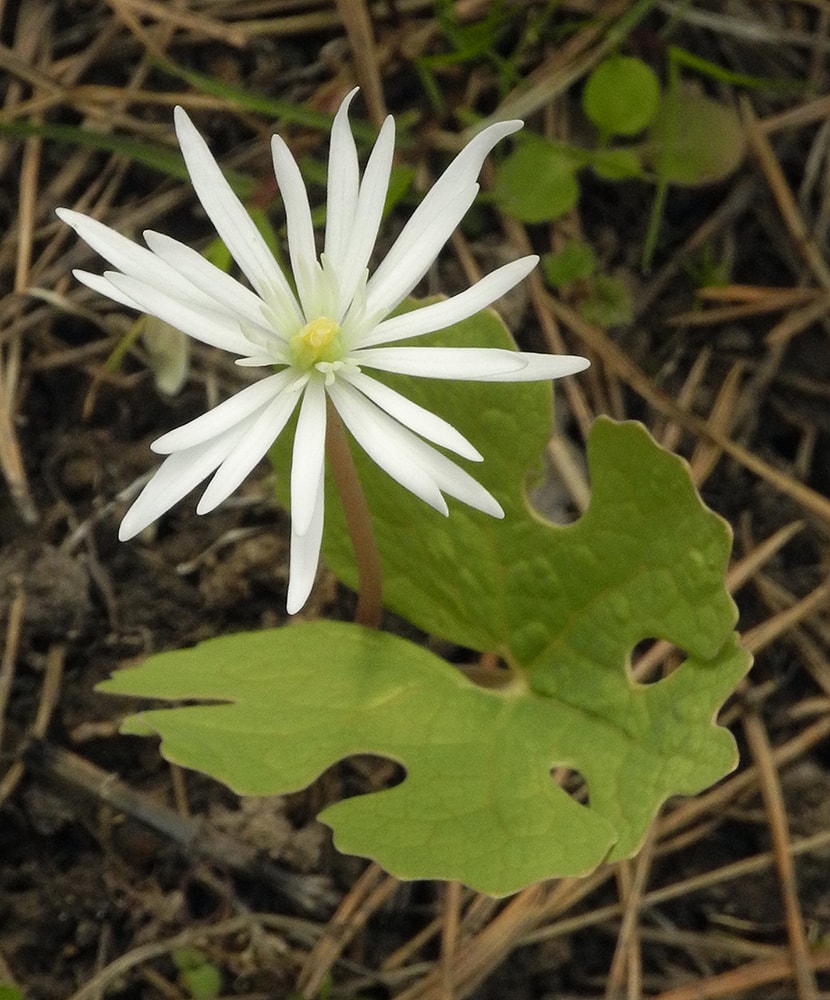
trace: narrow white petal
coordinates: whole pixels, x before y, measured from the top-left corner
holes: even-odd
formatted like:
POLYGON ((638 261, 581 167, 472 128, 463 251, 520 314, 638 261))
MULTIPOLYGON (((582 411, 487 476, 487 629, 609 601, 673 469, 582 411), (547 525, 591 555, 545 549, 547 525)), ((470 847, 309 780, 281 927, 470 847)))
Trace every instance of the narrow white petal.
POLYGON ((402 436, 410 433, 366 398, 362 397, 343 383, 338 381, 328 388, 329 395, 348 429, 371 459, 392 478, 423 501, 444 515, 448 514, 448 508, 435 481, 418 465, 412 462, 408 453, 400 447, 402 436))
POLYGON ((383 321, 361 343, 361 347, 392 343, 399 340, 422 335, 446 328, 475 314, 503 295, 526 277, 538 263, 538 256, 532 255, 511 262, 490 273, 464 291, 452 297, 383 321))
POLYGON ((522 360, 526 366, 517 372, 494 373, 493 375, 482 377, 481 381, 498 382, 517 382, 544 381, 576 374, 586 369, 591 365, 587 358, 576 356, 540 354, 527 352, 517 352, 513 355, 522 360))
POLYGON ((343 100, 333 122, 330 143, 327 182, 326 226, 324 252, 338 270, 346 260, 346 252, 355 218, 359 186, 359 170, 357 150, 348 120, 348 109, 358 89, 354 88, 343 100))
POLYGON ((270 401, 261 411, 252 415, 245 421, 245 435, 219 467, 197 505, 197 514, 205 514, 214 509, 231 495, 265 455, 281 433, 295 408, 299 397, 297 393, 283 393, 270 401))
POLYGON ((396 420, 421 436, 464 457, 474 461, 483 461, 482 456, 473 445, 448 422, 362 372, 344 373, 343 378, 396 420))
POLYGON ((494 124, 475 136, 453 160, 419 205, 371 281, 369 287, 369 311, 374 312, 377 307, 384 306, 391 310, 414 288, 465 213, 467 208, 459 213, 459 193, 473 187, 486 157, 499 141, 522 127, 522 121, 513 120, 494 124), (428 243, 422 239, 424 231, 433 231, 435 238, 428 243), (411 256, 417 246, 416 257, 411 256), (408 261, 412 271, 406 270, 408 261), (428 252, 431 257, 424 262, 428 252))
POLYGON ((424 202, 409 221, 389 252, 369 280, 367 287, 367 313, 390 312, 408 295, 425 274, 472 204, 479 190, 477 184, 471 184, 457 192, 454 196, 441 204, 433 203, 431 213, 421 213, 424 202))
POLYGON ((301 535, 292 528, 290 550, 290 575, 287 599, 287 610, 289 614, 295 614, 300 611, 306 602, 313 586, 319 561, 324 519, 324 469, 321 468, 319 482, 317 486, 315 504, 307 531, 301 535))
POLYGON ((57 213, 62 220, 72 227, 85 242, 118 270, 126 274, 162 288, 182 299, 204 305, 214 303, 213 299, 196 287, 173 267, 148 249, 142 247, 96 220, 68 209, 56 209, 57 213))
POLYGON ((431 189, 425 200, 433 199, 441 201, 447 190, 451 191, 474 181, 478 176, 485 159, 498 142, 521 129, 524 123, 520 120, 509 120, 502 122, 498 122, 486 128, 473 137, 457 155, 431 189))
POLYGON ((316 507, 316 492, 320 478, 320 470, 324 467, 326 423, 326 397, 323 380, 318 377, 309 380, 306 386, 296 428, 292 457, 291 476, 291 504, 292 530, 299 535, 304 535, 310 527, 316 507))
MULTIPOLYGON (((399 423, 393 421, 366 399, 350 400, 349 387, 337 382, 329 391, 335 405, 361 446, 366 447, 349 422, 352 414, 347 411, 349 404, 373 424, 372 430, 383 435, 381 442, 383 448, 382 461, 366 449, 370 456, 395 479, 421 499, 431 502, 409 484, 417 476, 431 483, 432 487, 494 517, 504 517, 503 510, 493 496, 471 476, 453 462, 399 423), (405 482, 403 474, 410 480, 405 482)), ((442 496, 442 506, 430 504, 443 513, 448 513, 442 496)))
POLYGON ((197 485, 213 472, 242 441, 245 433, 245 427, 243 423, 204 443, 168 456, 128 510, 120 525, 119 539, 124 541, 136 535, 182 499, 197 485))
POLYGON ((237 321, 219 313, 213 308, 181 300, 170 294, 162 287, 158 287, 129 276, 115 272, 105 272, 105 278, 121 292, 137 303, 140 309, 161 319, 197 340, 236 354, 251 355, 253 346, 242 333, 237 321))
POLYGON ((261 354, 251 355, 235 359, 234 363, 241 367, 261 367, 272 366, 282 362, 277 359, 276 354, 261 354))
POLYGON ((289 251, 292 269, 306 320, 315 319, 309 313, 318 297, 318 279, 317 256, 311 212, 306 189, 298 166, 286 144, 277 134, 272 139, 272 153, 274 169, 285 209, 289 251))
POLYGON ((467 505, 497 518, 504 518, 504 512, 500 505, 490 493, 475 479, 444 455, 412 434, 408 434, 408 438, 403 444, 405 451, 409 452, 411 461, 418 463, 425 472, 432 476, 442 492, 454 497, 467 505))
POLYGON ((126 273, 148 276, 148 268, 154 270, 153 277, 166 277, 169 269, 167 265, 155 260, 152 253, 99 221, 75 211, 58 207, 55 212, 61 220, 73 228, 78 235, 92 248, 116 268, 126 273))
POLYGON ((360 187, 353 223, 342 260, 337 262, 340 298, 338 313, 342 314, 350 303, 367 266, 376 241, 385 206, 394 153, 395 131, 394 121, 390 115, 384 121, 366 167, 360 187))
POLYGON ((117 288, 104 276, 76 269, 72 273, 82 284, 122 305, 140 312, 144 310, 128 296, 117 288))
POLYGON ((227 248, 260 296, 267 301, 271 289, 276 289, 280 297, 294 302, 294 296, 284 276, 254 223, 228 184, 205 142, 181 106, 174 109, 175 126, 181 150, 197 196, 227 248))
POLYGON ((206 442, 232 428, 255 412, 261 409, 280 394, 294 377, 293 373, 284 371, 265 378, 241 390, 223 402, 191 421, 166 433, 151 444, 151 449, 158 454, 168 454, 187 449, 206 442))
MULTIPOLYGON (((263 323, 263 302, 256 294, 229 275, 211 263, 195 250, 168 236, 149 230, 144 232, 144 239, 154 254, 183 276, 196 288, 216 303, 222 312, 233 313, 261 327, 263 323)), ((135 276, 146 279, 145 275, 140 274, 135 276)))
POLYGON ((350 356, 357 365, 395 373, 414 376, 467 381, 489 380, 502 377, 506 380, 518 379, 528 363, 519 352, 497 349, 475 348, 401 347, 380 347, 355 350, 350 356))

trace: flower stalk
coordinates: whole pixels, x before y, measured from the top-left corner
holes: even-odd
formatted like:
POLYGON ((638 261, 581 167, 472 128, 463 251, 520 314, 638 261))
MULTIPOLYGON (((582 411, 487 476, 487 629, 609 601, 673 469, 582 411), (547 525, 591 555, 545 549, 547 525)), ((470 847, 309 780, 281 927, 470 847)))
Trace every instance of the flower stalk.
POLYGON ((382 610, 382 572, 379 552, 375 538, 369 510, 343 424, 330 400, 327 404, 326 452, 343 509, 348 530, 356 561, 358 576, 358 598, 354 622, 372 628, 379 628, 382 610))

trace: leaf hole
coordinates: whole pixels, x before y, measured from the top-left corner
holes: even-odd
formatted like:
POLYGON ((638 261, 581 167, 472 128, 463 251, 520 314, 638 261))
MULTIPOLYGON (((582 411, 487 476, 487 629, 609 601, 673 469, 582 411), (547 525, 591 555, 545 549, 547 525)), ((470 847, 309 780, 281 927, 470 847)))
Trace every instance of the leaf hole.
POLYGON ((585 806, 589 804, 588 784, 581 772, 566 765, 559 765, 551 769, 550 774, 553 781, 572 798, 580 804, 585 806))
POLYGON ((680 650, 668 641, 653 637, 649 637, 638 642, 632 651, 630 658, 630 674, 635 683, 646 686, 658 682, 666 677, 679 667, 684 658, 680 650))
POLYGON ((571 524, 578 520, 587 505, 589 498, 588 494, 583 495, 579 486, 587 480, 587 469, 584 461, 568 433, 564 430, 553 437, 545 454, 544 463, 539 478, 528 485, 527 498, 533 510, 550 523, 562 526, 571 524), (570 473, 574 484, 570 489, 565 484, 565 477, 570 473))
POLYGON ((492 653, 483 653, 476 662, 459 663, 459 668, 466 678, 476 685, 487 689, 496 690, 506 687, 513 681, 514 675, 508 663, 496 654, 492 653))

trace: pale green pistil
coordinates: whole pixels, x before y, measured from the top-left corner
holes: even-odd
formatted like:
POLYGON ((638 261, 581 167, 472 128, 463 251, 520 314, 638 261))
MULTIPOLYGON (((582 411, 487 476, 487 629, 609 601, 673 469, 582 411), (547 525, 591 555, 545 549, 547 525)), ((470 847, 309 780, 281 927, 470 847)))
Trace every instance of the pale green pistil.
POLYGON ((294 365, 303 369, 309 369, 321 363, 334 363, 342 360, 343 350, 340 326, 329 317, 321 316, 305 325, 290 341, 290 350, 294 365))

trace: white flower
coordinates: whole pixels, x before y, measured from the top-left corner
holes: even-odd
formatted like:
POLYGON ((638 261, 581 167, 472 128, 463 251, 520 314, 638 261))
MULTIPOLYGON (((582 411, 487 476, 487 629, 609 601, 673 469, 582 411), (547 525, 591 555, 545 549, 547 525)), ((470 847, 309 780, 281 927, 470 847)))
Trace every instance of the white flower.
POLYGON ((146 231, 146 250, 91 218, 63 208, 57 214, 116 269, 100 275, 75 270, 80 282, 122 304, 159 318, 198 340, 238 355, 237 364, 276 369, 203 415, 157 439, 151 448, 167 457, 125 515, 118 537, 132 538, 212 474, 196 510, 203 515, 224 501, 259 463, 299 405, 290 480, 292 514, 288 611, 295 614, 308 598, 318 563, 323 524, 326 397, 330 400, 354 438, 393 479, 440 512, 448 514, 444 493, 496 517, 504 516, 500 505, 477 481, 426 441, 477 462, 483 457, 453 426, 366 374, 373 370, 444 379, 495 381, 545 380, 575 373, 587 367, 586 359, 489 349, 385 346, 447 327, 480 311, 524 278, 539 260, 532 255, 500 267, 458 295, 397 317, 386 318, 418 284, 470 206, 479 190, 476 178, 492 146, 521 127, 519 120, 500 123, 483 130, 461 151, 430 190, 370 278, 367 270, 384 208, 393 155, 394 122, 385 120, 361 179, 356 148, 347 119, 352 90, 334 118, 329 158, 324 252, 318 256, 308 198, 297 164, 281 137, 272 139, 273 164, 285 207, 294 291, 182 107, 175 108, 176 132, 194 188, 217 231, 252 286, 253 291, 205 260, 198 252, 163 234, 146 231))

